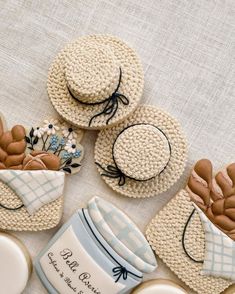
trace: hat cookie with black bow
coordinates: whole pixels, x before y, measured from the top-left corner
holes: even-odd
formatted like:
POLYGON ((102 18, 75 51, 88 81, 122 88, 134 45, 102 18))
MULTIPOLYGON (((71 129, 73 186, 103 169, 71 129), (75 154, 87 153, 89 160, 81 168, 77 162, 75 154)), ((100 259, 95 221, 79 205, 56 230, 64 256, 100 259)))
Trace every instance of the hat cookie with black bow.
POLYGON ((171 187, 179 178, 183 172, 185 165, 187 154, 187 144, 179 123, 171 116, 158 108, 153 106, 141 105, 137 109, 132 115, 119 125, 101 131, 98 136, 95 146, 95 162, 102 177, 109 186, 116 191, 126 196, 141 198, 153 196, 165 191, 171 187))
POLYGON ((66 120, 76 126, 89 129, 102 129, 108 126, 118 123, 133 112, 137 106, 142 95, 144 81, 142 67, 139 59, 135 52, 121 40, 115 37, 106 35, 89 35, 80 38, 76 41, 66 46, 58 55, 50 68, 48 78, 48 95, 56 111, 66 120))

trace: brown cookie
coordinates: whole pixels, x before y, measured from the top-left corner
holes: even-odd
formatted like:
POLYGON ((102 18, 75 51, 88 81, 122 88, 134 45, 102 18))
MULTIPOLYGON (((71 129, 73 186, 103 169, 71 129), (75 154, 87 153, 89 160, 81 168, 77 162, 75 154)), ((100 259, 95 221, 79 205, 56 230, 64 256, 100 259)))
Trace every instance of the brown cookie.
POLYGON ((3 123, 1 117, 0 118, 0 138, 1 136, 2 135, 4 130, 3 125, 3 123))
POLYGON ((231 238, 235 241, 235 163, 233 163, 228 166, 223 170, 219 172, 213 178, 213 169, 212 165, 210 161, 206 159, 203 159, 197 162, 193 170, 189 179, 187 189, 190 195, 191 199, 206 215, 216 226, 231 238))
POLYGON ((24 127, 20 125, 15 126, 9 131, 4 132, 3 127, 3 123, 0 118, 0 169, 22 169, 22 163, 25 157, 26 144, 25 137, 26 133, 24 127))
POLYGON ((26 156, 23 162, 23 170, 59 170, 60 166, 60 158, 54 154, 42 151, 32 151, 31 153, 26 156))

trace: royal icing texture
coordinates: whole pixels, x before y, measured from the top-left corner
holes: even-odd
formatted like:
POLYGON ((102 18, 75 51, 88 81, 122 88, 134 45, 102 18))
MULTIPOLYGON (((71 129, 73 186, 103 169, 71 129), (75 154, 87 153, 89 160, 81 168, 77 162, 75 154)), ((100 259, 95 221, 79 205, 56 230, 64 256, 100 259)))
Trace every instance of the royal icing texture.
POLYGON ((187 294, 187 292, 182 288, 169 280, 155 279, 157 280, 150 280, 143 283, 134 290, 132 294, 187 294))
POLYGON ((25 157, 25 151, 26 147, 25 136, 26 135, 24 127, 19 125, 14 126, 10 131, 4 131, 2 122, 1 121, 0 136, 0 169, 22 169, 23 161, 25 157))
POLYGON ((114 283, 113 278, 101 268, 87 252, 77 238, 71 226, 69 227, 58 240, 43 256, 40 261, 41 266, 43 270, 47 275, 47 277, 50 282, 59 293, 74 293, 81 294, 85 293, 102 294, 119 293, 124 287, 124 285, 120 283, 114 283))
POLYGON ((213 168, 211 162, 205 158, 196 163, 189 179, 187 189, 202 222, 205 234, 205 256, 203 262, 202 274, 218 277, 222 277, 234 281, 235 279, 235 225, 235 163, 231 164, 213 176, 213 168))
POLYGON ((4 131, 3 122, 3 118, 0 117, 0 169, 31 170, 60 170, 69 174, 74 173, 79 171, 81 166, 81 161, 83 157, 83 148, 80 143, 83 133, 82 131, 56 119, 45 120, 40 126, 33 127, 27 132, 23 126, 19 125, 14 126, 10 131, 4 131))
POLYGON ((121 211, 110 203, 98 197, 94 197, 89 201, 87 209, 81 209, 76 212, 66 224, 59 230, 46 247, 39 255, 36 259, 35 268, 41 280, 50 293, 70 293, 97 294, 122 294, 126 293, 140 283, 143 277, 143 273, 148 273, 154 271, 157 265, 154 255, 147 241, 143 235, 136 227, 128 217, 124 215, 121 211))
POLYGON ((84 153, 82 145, 80 143, 84 132, 56 119, 48 119, 38 126, 33 127, 29 130, 26 136, 27 148, 27 155, 24 161, 24 169, 36 170, 37 169, 60 170, 68 174, 71 174, 79 171, 81 166, 81 161, 84 153))
POLYGON ((39 209, 45 205, 56 200, 62 196, 64 187, 64 178, 65 176, 63 172, 48 171, 42 170, 34 171, 30 171, 26 173, 16 170, 0 170, 0 180, 9 186, 20 198, 23 203, 29 214, 33 214, 39 209))
POLYGON ((206 215, 212 223, 213 223, 223 232, 228 235, 231 239, 235 240, 235 162, 226 167, 223 171, 219 171, 214 178, 212 173, 213 171, 211 161, 204 159, 197 162, 191 175, 188 182, 187 190, 188 190, 192 200, 206 215))
POLYGON ((48 170, 59 170, 60 166, 60 161, 58 157, 56 155, 47 153, 48 152, 40 151, 32 151, 31 153, 26 156, 23 162, 23 170, 39 170, 43 169, 48 170))
POLYGON ((235 281, 235 200, 235 162, 229 165, 213 175, 213 168, 211 162, 205 158, 196 163, 190 175, 186 188, 180 191, 152 221, 148 227, 147 232, 147 236, 150 243, 156 252, 173 271, 187 284, 199 294, 203 294, 220 293, 235 281))
POLYGON ((12 236, 6 234, 0 233, 0 261, 1 259, 0 266, 0 292, 5 294, 11 294, 22 293, 28 281, 29 277, 31 273, 31 264, 28 252, 26 250, 20 242, 20 241, 12 236))
POLYGON ((235 281, 235 242, 230 238, 211 222, 208 218, 202 211, 202 210, 197 207, 198 212, 205 232, 205 253, 202 271, 203 274, 206 275, 218 277, 222 277, 229 280, 235 281))
POLYGON ((72 127, 66 123, 56 119, 52 119, 46 120, 37 126, 27 129, 23 126, 19 125, 13 126, 11 130, 7 130, 3 115, 0 115, 0 229, 15 230, 42 230, 51 228, 57 225, 62 215, 63 193, 65 174, 73 174, 79 171, 81 167, 81 161, 83 157, 83 147, 80 143, 83 133, 81 130, 72 127))
MULTIPOLYGON (((193 217, 188 221, 190 216, 194 210, 194 206, 186 189, 182 189, 172 199, 152 220, 150 224, 148 225, 146 233, 148 240, 155 252, 174 273, 186 284, 198 294, 219 294, 232 284, 232 281, 227 279, 202 274, 203 264, 205 253, 205 235, 201 220, 198 213, 194 213, 193 217), (183 248, 183 242, 189 256, 188 256, 183 248), (183 238, 183 234, 186 227, 185 238, 183 238)), ((232 240, 224 234, 228 239, 232 240)), ((218 241, 222 241, 219 237, 218 241)), ((213 248, 217 249, 217 245, 213 248)), ((205 216, 208 221, 210 220, 205 216)))

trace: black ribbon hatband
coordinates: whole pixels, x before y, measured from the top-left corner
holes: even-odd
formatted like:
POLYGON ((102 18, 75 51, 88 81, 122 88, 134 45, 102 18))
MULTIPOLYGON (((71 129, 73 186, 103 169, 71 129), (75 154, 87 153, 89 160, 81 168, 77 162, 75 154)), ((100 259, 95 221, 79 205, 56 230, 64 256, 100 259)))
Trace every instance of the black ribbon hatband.
POLYGON ((119 136, 127 129, 137 125, 149 125, 154 127, 160 131, 163 134, 167 141, 169 149, 169 153, 170 153, 168 160, 163 168, 158 174, 157 176, 159 176, 164 172, 168 165, 170 161, 172 154, 172 150, 170 142, 166 134, 158 127, 154 125, 146 123, 135 123, 137 124, 130 125, 122 129, 122 130, 117 136, 113 143, 112 150, 112 155, 113 165, 107 165, 107 168, 103 167, 100 163, 96 162, 95 163, 99 168, 103 170, 103 171, 100 176, 116 179, 118 179, 118 186, 124 186, 126 182, 126 178, 140 182, 145 182, 153 179, 154 177, 142 180, 134 178, 134 177, 127 176, 117 165, 114 154, 114 146, 119 136))
POLYGON ((91 117, 91 118, 88 125, 90 127, 94 119, 102 115, 107 116, 106 125, 108 125, 110 121, 115 115, 119 107, 120 102, 121 103, 126 106, 129 105, 129 99, 123 94, 119 93, 119 88, 121 83, 122 77, 122 71, 120 67, 120 69, 119 80, 116 88, 114 92, 107 98, 100 102, 91 103, 87 102, 84 102, 75 97, 68 87, 67 87, 69 92, 71 96, 79 102, 79 103, 92 106, 93 105, 99 105, 104 104, 104 106, 103 110, 91 117))
POLYGON ((108 165, 106 169, 101 166, 98 162, 94 163, 99 167, 105 172, 100 175, 103 176, 111 178, 119 178, 118 185, 121 186, 125 185, 126 177, 122 171, 116 166, 108 165))
POLYGON ((144 277, 140 276, 139 276, 128 270, 118 262, 116 258, 111 254, 101 242, 91 227, 91 226, 85 214, 84 209, 82 209, 83 216, 91 232, 99 244, 105 251, 113 260, 117 265, 117 266, 112 269, 113 275, 116 278, 115 283, 116 283, 120 280, 121 276, 123 280, 127 280, 129 274, 137 278, 141 279, 144 277))

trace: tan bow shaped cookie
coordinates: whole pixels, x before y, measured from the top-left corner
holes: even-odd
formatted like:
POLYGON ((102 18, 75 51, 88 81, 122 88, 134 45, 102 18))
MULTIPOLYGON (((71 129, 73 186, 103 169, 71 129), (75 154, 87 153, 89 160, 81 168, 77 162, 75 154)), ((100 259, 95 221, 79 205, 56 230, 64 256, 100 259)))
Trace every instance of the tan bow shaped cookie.
POLYGON ((197 162, 191 174, 188 182, 187 191, 189 192, 191 199, 205 214, 210 220, 215 225, 232 239, 235 240, 235 163, 231 164, 224 169, 220 171, 213 177, 213 169, 212 165, 210 161, 206 159, 203 159, 197 162))

